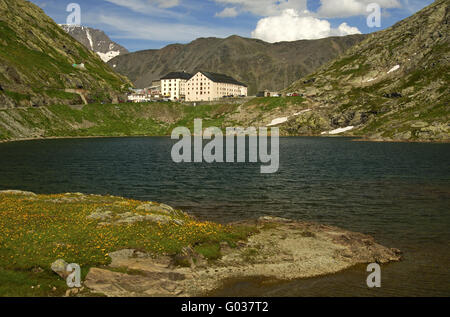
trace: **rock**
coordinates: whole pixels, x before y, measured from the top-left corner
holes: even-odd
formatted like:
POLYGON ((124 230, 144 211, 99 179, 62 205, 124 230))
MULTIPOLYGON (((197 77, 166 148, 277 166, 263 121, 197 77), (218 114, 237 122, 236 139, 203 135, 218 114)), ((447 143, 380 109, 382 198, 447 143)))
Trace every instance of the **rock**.
POLYGON ((145 203, 147 204, 143 204, 137 207, 136 210, 141 211, 149 212, 160 213, 171 215, 173 215, 176 213, 174 209, 171 207, 167 205, 163 204, 158 204, 160 205, 149 203, 145 203))
POLYGON ((150 221, 156 223, 161 223, 166 224, 171 222, 172 220, 170 217, 162 215, 146 215, 145 217, 145 221, 150 221))
POLYGON ((173 264, 176 266, 187 267, 193 267, 195 266, 194 261, 194 250, 190 247, 184 247, 180 253, 174 256, 173 260, 173 264))
POLYGON ((412 132, 410 131, 405 131, 407 132, 403 132, 395 135, 394 138, 396 140, 410 140, 412 136, 412 132))
POLYGON ((113 267, 121 266, 116 263, 121 263, 124 261, 122 260, 127 260, 134 257, 135 251, 134 249, 125 249, 117 251, 108 254, 111 259, 112 260, 111 265, 113 267))
POLYGON ((131 213, 126 213, 128 214, 124 214, 120 215, 122 219, 116 222, 118 224, 132 224, 138 222, 147 221, 155 223, 159 223, 166 224, 172 222, 172 220, 170 217, 163 215, 158 215, 154 214, 148 215, 142 216, 144 215, 138 215, 131 213))
POLYGON ((183 296, 183 290, 179 288, 178 284, 165 276, 161 276, 161 278, 155 278, 154 276, 130 275, 97 268, 91 268, 86 278, 85 283, 86 287, 96 292, 101 293, 109 297, 126 297, 145 296, 158 297, 179 296, 183 296))
POLYGON ((289 219, 279 217, 263 216, 258 219, 258 222, 264 222, 281 223, 290 223, 294 221, 289 219))
POLYGON ((125 213, 117 215, 121 218, 126 218, 134 216, 136 214, 134 214, 130 212, 127 212, 125 213))
POLYGON ((103 220, 111 219, 112 217, 112 212, 110 211, 105 211, 103 212, 97 212, 93 213, 87 217, 90 219, 99 220, 105 221, 103 220))
POLYGON ((429 126, 429 124, 425 122, 421 121, 415 121, 417 122, 413 122, 411 125, 412 128, 424 128, 429 126))
POLYGON ((202 255, 198 253, 191 247, 184 247, 180 253, 173 257, 173 263, 175 266, 188 267, 195 269, 206 268, 208 265, 208 260, 202 255))
POLYGON ((120 224, 132 224, 137 222, 141 222, 145 220, 145 217, 140 215, 133 215, 135 216, 124 217, 120 220, 115 223, 120 224))
POLYGON ((183 220, 179 219, 173 219, 172 222, 176 224, 181 226, 185 224, 185 222, 183 220))
MULTIPOLYGON (((383 263, 400 260, 400 250, 390 249, 377 244, 372 237, 364 234, 352 232, 335 227, 326 225, 273 217, 261 217, 257 223, 259 230, 249 237, 247 241, 238 242, 238 247, 232 249, 224 242, 220 243, 222 257, 214 261, 208 261, 191 246, 183 248, 178 255, 155 257, 133 249, 120 250, 109 255, 112 261, 109 267, 125 269, 133 274, 125 274, 97 268, 91 268, 84 284, 92 290, 110 296, 202 296, 223 285, 223 281, 230 279, 263 276, 268 279, 289 280, 336 273, 356 265, 376 262, 383 263), (271 223, 277 224, 274 226, 264 226, 271 223)), ((246 224, 254 226, 255 221, 246 224)))
POLYGON ((4 191, 0 191, 0 194, 18 195, 27 196, 34 196, 32 197, 38 196, 35 193, 26 191, 14 190, 2 190, 4 191))
POLYGON ((228 242, 221 242, 220 245, 220 251, 222 255, 225 255, 231 253, 233 250, 230 246, 228 242))
POLYGON ((51 264, 51 267, 52 271, 59 275, 61 278, 65 279, 68 277, 69 273, 67 270, 68 263, 62 259, 59 259, 57 260, 51 264))

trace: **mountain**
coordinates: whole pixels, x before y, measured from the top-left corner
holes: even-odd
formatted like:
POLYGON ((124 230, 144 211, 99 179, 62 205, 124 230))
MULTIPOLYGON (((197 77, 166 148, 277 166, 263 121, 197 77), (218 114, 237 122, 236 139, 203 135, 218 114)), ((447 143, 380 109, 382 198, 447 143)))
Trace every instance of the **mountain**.
POLYGON ((282 126, 286 134, 319 134, 325 131, 341 128, 352 129, 347 135, 364 136, 374 139, 404 141, 438 141, 450 139, 450 97, 449 6, 449 0, 439 0, 412 16, 383 31, 372 34, 364 41, 356 45, 339 58, 329 63, 314 73, 294 83, 285 92, 300 92, 306 96, 308 108, 313 109, 303 115, 294 117, 282 126))
POLYGON ((129 53, 127 49, 120 45, 112 41, 103 31, 83 26, 69 25, 60 25, 60 27, 82 44, 99 55, 104 62, 107 62, 113 58, 117 56, 129 53))
POLYGON ((0 0, 0 107, 5 108, 19 106, 40 106, 52 104, 80 104, 84 102, 117 101, 122 92, 131 84, 126 78, 116 73, 94 53, 90 51, 69 35, 61 28, 37 6, 25 0, 0 0))
POLYGON ((160 78, 170 72, 183 70, 192 73, 201 70, 227 74, 249 85, 249 94, 254 94, 258 91, 266 89, 272 90, 279 90, 284 88, 300 77, 306 75, 337 56, 364 39, 365 35, 353 35, 344 37, 335 37, 317 40, 308 40, 270 44, 260 40, 232 36, 226 39, 214 38, 200 38, 186 45, 178 44, 170 45, 159 50, 146 50, 119 56, 108 62, 117 71, 131 79, 136 86, 141 88, 149 86, 152 81, 160 78))

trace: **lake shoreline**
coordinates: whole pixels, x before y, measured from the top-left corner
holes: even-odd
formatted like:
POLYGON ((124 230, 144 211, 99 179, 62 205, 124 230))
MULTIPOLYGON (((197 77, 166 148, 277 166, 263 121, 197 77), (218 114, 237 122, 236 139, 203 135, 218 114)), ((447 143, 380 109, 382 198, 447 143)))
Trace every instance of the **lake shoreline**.
MULTIPOLYGON (((376 262, 382 264, 401 260, 401 252, 397 249, 387 248, 379 244, 370 236, 322 224, 271 217, 261 217, 256 220, 231 223, 224 227, 218 224, 203 222, 163 204, 130 200, 120 197, 70 193, 59 195, 37 195, 31 192, 11 191, 0 191, 0 206, 4 206, 0 211, 5 212, 5 206, 12 206, 11 212, 20 208, 24 218, 34 217, 35 209, 43 206, 57 210, 67 210, 71 208, 73 215, 67 213, 64 217, 82 217, 92 234, 98 232, 102 236, 107 232, 118 230, 124 234, 124 230, 129 231, 128 236, 140 236, 141 228, 148 232, 157 223, 163 235, 167 232, 183 232, 192 226, 208 227, 215 228, 211 233, 216 246, 200 240, 180 245, 178 252, 147 252, 139 239, 127 246, 121 241, 117 241, 121 247, 106 247, 103 252, 107 252, 102 262, 88 264, 89 269, 84 282, 84 290, 70 291, 67 296, 76 295, 80 292, 87 296, 91 292, 112 297, 133 296, 202 296, 221 288, 224 281, 259 276, 269 279, 286 281, 333 274, 357 265, 376 262), (214 238, 216 231, 227 227, 224 232, 241 228, 249 228, 247 237, 242 236, 234 241, 222 238, 222 234, 214 238), (31 206, 34 211, 23 210, 23 206, 31 206)), ((59 253, 59 260, 56 256, 52 261, 83 261, 78 259, 59 253)), ((34 228, 35 234, 46 236, 48 229, 43 230, 34 228)), ((39 261, 27 259, 33 268, 39 267, 39 261)), ((69 228, 66 233, 72 244, 76 244, 69 228)), ((55 241, 60 248, 66 248, 65 241, 55 241)), ((49 216, 42 210, 36 219, 49 216)), ((176 233, 171 239, 177 240, 183 237, 176 233)), ((42 272, 50 269, 50 263, 45 267, 41 267, 42 272)), ((86 254, 96 251, 86 249, 86 254)))
MULTIPOLYGON (((446 144, 450 143, 450 140, 403 140, 381 139, 373 139, 369 138, 350 135, 327 136, 315 135, 291 135, 287 136, 280 136, 280 138, 312 137, 319 138, 327 138, 331 139, 336 138, 352 138, 352 142, 359 142, 382 143, 412 143, 435 144, 446 144)), ((126 136, 65 136, 57 137, 59 136, 49 137, 21 138, 7 140, 3 139, 0 140, 0 144, 9 143, 32 141, 58 140, 85 139, 106 139, 111 138, 115 139, 136 138, 170 138, 170 135, 130 135, 126 136)))
POLYGON ((190 249, 184 250, 183 257, 190 264, 185 267, 174 267, 166 256, 154 258, 144 254, 135 255, 136 250, 119 251, 111 255, 112 261, 110 268, 92 268, 86 278, 86 284, 88 288, 111 297, 133 296, 137 293, 141 295, 186 297, 193 296, 205 296, 219 290, 231 280, 240 280, 258 277, 267 281, 281 282, 333 275, 360 264, 376 263, 383 264, 401 261, 401 251, 397 249, 389 249, 378 244, 370 236, 341 229, 336 227, 313 223, 296 221, 280 218, 262 217, 254 221, 246 221, 239 224, 254 225, 258 228, 258 232, 251 235, 247 241, 241 241, 236 249, 221 244, 222 257, 212 262, 204 262, 190 249), (134 278, 121 272, 110 272, 111 268, 127 268, 134 271, 149 272, 165 278, 156 282, 142 294, 139 286, 130 286, 131 281, 142 285, 150 282, 146 277, 134 278), (169 278, 170 274, 178 276, 175 280, 169 278))

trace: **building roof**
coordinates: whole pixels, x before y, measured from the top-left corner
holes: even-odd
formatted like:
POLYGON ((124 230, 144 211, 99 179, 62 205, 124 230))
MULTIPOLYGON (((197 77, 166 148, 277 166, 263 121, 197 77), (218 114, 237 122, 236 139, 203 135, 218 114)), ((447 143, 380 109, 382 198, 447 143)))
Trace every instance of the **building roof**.
POLYGON ((227 75, 209 72, 200 71, 202 74, 214 82, 218 83, 222 83, 233 84, 242 86, 247 87, 247 85, 241 82, 240 82, 233 78, 227 75))
POLYGON ((176 79, 183 79, 188 80, 193 77, 193 75, 185 72, 184 71, 182 72, 172 72, 168 74, 161 78, 161 80, 176 79))

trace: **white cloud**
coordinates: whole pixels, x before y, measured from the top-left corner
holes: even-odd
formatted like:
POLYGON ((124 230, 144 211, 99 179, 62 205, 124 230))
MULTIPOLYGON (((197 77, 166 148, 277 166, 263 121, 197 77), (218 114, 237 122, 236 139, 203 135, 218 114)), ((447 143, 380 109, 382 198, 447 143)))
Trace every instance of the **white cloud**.
POLYGON ((178 6, 180 4, 180 0, 103 0, 105 1, 120 6, 125 7, 135 12, 140 13, 155 15, 162 15, 166 16, 172 13, 168 10, 164 10, 174 7, 178 6))
POLYGON ((223 27, 211 27, 207 25, 192 25, 183 23, 169 22, 159 22, 152 19, 145 19, 127 18, 116 15, 98 15, 97 20, 99 28, 112 30, 110 32, 111 37, 117 39, 134 39, 155 41, 168 42, 189 42, 201 37, 219 37, 224 38, 232 35, 245 33, 245 31, 240 29, 223 27))
POLYGON ((321 5, 318 11, 318 15, 322 17, 332 18, 339 17, 348 17, 362 15, 367 15, 367 6, 371 3, 375 3, 379 4, 381 8, 400 8, 401 6, 399 0, 338 0, 340 1, 332 0, 321 0, 321 5))
POLYGON ((305 11, 302 13, 292 9, 285 9, 280 15, 264 18, 259 21, 256 28, 252 33, 252 37, 260 39, 271 43, 283 41, 293 41, 305 39, 318 39, 333 36, 341 36, 353 34, 361 34, 357 27, 351 27, 346 23, 341 24, 337 29, 332 28, 330 23, 326 20, 322 20, 309 15, 309 12, 305 11))
POLYGON ((333 34, 331 35, 342 36, 354 34, 361 34, 361 33, 357 27, 353 27, 349 26, 346 22, 344 22, 334 31, 331 32, 335 34, 333 34))
POLYGON ((178 6, 180 4, 180 0, 153 0, 155 1, 147 0, 150 2, 156 2, 158 6, 158 7, 163 8, 170 8, 178 6))
POLYGON ((240 12, 249 12, 256 15, 261 16, 271 16, 279 14, 286 9, 294 9, 299 11, 303 11, 307 9, 307 0, 214 0, 215 2, 220 4, 233 6, 235 8, 240 12))
POLYGON ((231 8, 226 8, 222 11, 220 13, 216 13, 215 17, 227 18, 236 17, 238 14, 237 9, 234 7, 229 7, 231 8))

